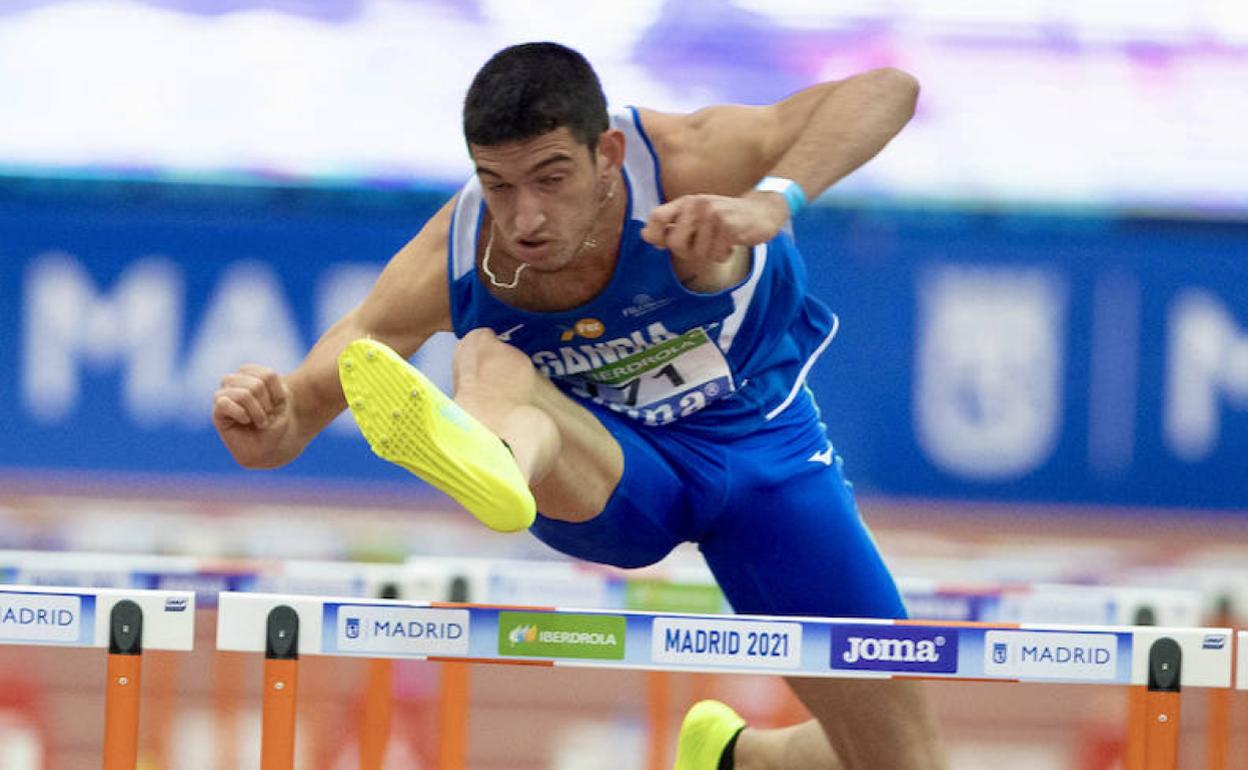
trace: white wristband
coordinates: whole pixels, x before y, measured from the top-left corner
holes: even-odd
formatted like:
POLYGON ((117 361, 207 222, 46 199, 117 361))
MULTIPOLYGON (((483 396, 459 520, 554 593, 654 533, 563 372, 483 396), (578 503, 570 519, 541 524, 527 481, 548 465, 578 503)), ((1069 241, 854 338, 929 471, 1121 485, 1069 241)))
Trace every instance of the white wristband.
POLYGON ((805 193, 799 184, 792 180, 786 178, 771 176, 765 176, 753 189, 765 192, 775 192, 784 197, 789 209, 792 218, 807 204, 805 193))

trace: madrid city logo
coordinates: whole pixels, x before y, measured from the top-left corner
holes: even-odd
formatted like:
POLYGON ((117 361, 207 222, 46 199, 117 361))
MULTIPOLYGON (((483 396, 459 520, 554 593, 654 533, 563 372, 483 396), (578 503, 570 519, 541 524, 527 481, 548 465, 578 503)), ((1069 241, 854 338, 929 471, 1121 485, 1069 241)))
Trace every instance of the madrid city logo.
POLYGON ((991 630, 984 633, 983 662, 985 674, 996 677, 1113 681, 1118 677, 1119 637, 1112 633, 1018 630, 991 630))
POLYGON ((359 617, 348 617, 345 621, 345 627, 344 631, 347 639, 358 639, 361 632, 361 625, 359 617))
POLYGON ((834 626, 832 636, 831 667, 835 669, 935 673, 954 673, 958 670, 957 636, 947 636, 945 630, 906 626, 870 625, 834 626))
POLYGON ((992 646, 992 658, 993 662, 999 665, 1005 664, 1008 660, 1008 645, 1003 642, 995 642, 992 646))

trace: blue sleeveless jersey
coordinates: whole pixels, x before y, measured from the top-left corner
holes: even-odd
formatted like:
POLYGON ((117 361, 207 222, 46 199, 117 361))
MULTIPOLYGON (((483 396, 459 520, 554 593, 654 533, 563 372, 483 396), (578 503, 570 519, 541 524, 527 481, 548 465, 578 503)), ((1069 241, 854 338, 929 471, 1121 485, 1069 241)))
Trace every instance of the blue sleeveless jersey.
POLYGON ((588 303, 565 311, 536 313, 515 308, 492 296, 477 270, 478 236, 485 208, 481 187, 475 176, 462 188, 455 205, 448 250, 452 318, 455 335, 462 337, 474 328, 488 327, 528 355, 536 367, 571 397, 595 402, 650 426, 674 424, 703 435, 737 436, 755 431, 811 395, 803 385, 810 367, 835 335, 838 320, 823 303, 805 293, 806 268, 788 232, 752 249, 752 272, 739 285, 718 293, 695 293, 684 287, 673 272, 670 252, 648 245, 639 235, 652 209, 664 202, 658 161, 634 108, 612 113, 612 125, 627 136, 623 175, 629 198, 617 264, 607 287, 588 303))

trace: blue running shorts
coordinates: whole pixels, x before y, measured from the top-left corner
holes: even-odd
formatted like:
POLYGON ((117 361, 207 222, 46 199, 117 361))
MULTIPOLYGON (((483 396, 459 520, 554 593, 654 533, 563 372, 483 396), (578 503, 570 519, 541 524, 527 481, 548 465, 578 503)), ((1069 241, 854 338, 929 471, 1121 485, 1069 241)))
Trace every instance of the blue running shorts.
POLYGON ((907 612, 894 582, 857 510, 851 487, 844 478, 841 459, 832 451, 811 394, 805 392, 763 429, 739 438, 706 437, 677 424, 652 428, 593 404, 585 404, 620 443, 624 456, 624 475, 601 514, 583 523, 562 522, 539 515, 530 531, 557 551, 582 559, 630 569, 658 562, 682 541, 695 541, 736 613, 836 617, 905 618, 907 612))

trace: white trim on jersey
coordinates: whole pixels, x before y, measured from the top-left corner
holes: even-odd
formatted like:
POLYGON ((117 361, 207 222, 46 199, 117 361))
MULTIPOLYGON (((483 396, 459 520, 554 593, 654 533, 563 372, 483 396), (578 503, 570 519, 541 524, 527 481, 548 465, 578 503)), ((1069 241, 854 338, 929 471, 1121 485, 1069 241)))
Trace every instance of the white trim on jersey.
POLYGON ((451 253, 451 281, 456 280, 475 270, 477 235, 480 227, 482 191, 479 179, 473 175, 463 187, 456 202, 450 243, 451 253))
POLYGON ((839 329, 839 316, 833 314, 832 329, 803 365, 790 392, 783 402, 767 414, 764 419, 770 421, 784 411, 793 401, 804 385, 810 369, 825 349, 835 337, 839 329))
POLYGON ((658 160, 653 154, 638 115, 632 107, 611 111, 610 116, 613 127, 625 133, 625 155, 624 165, 633 198, 631 219, 646 222, 652 210, 662 203, 660 195, 661 186, 658 177, 658 160))
POLYGON ((718 345, 726 355, 729 350, 748 310, 764 268, 767 257, 767 244, 763 243, 752 248, 752 272, 749 278, 731 293, 734 304, 734 311, 724 319, 718 339, 718 345))

